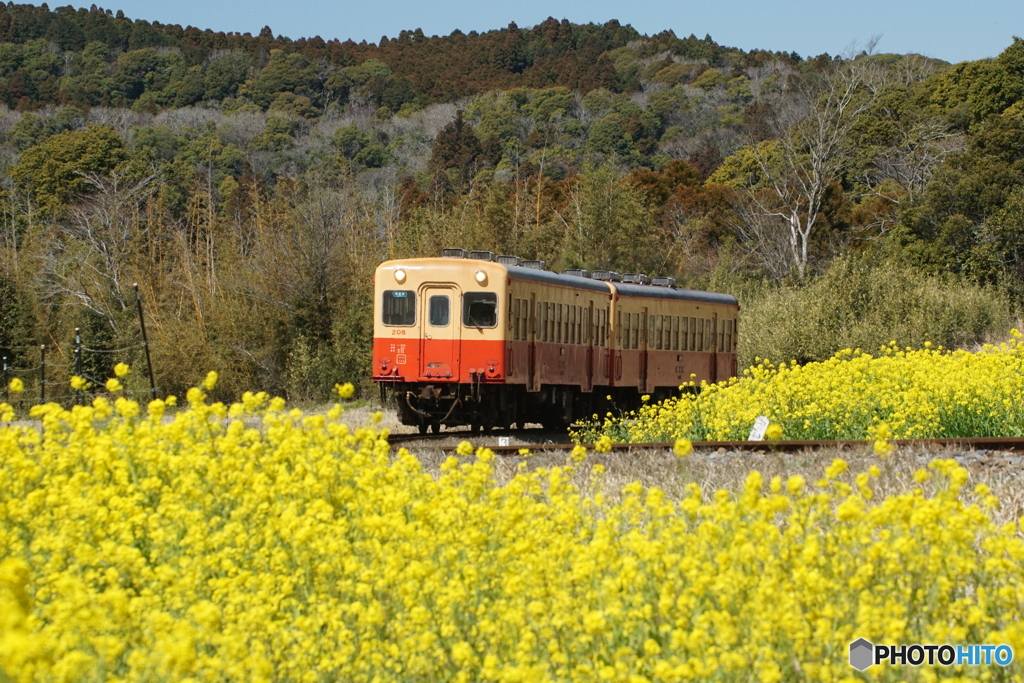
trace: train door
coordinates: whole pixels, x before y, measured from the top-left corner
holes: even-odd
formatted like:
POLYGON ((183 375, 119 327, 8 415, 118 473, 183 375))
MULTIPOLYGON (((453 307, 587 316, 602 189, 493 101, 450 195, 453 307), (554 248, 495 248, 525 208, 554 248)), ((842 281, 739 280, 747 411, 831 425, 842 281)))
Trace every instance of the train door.
POLYGON ((459 313, 461 297, 458 289, 449 285, 426 285, 421 288, 421 314, 422 328, 420 362, 420 377, 427 379, 459 379, 459 373, 461 326, 459 313))
POLYGON ((537 309, 536 294, 530 293, 528 316, 528 366, 527 391, 539 391, 540 388, 537 381, 536 360, 537 313, 537 309))
POLYGON ((648 310, 645 306, 642 310, 639 329, 640 336, 639 365, 639 378, 638 387, 642 393, 647 391, 648 357, 648 310))
POLYGON ((583 387, 584 392, 591 392, 593 387, 594 363, 595 345, 594 305, 591 300, 584 312, 585 318, 583 327, 584 331, 584 339, 582 340, 586 345, 586 360, 585 377, 583 387))
POLYGON ((710 358, 710 382, 714 383, 718 381, 718 352, 720 349, 718 321, 717 312, 714 312, 710 321, 710 338, 711 336, 710 349, 711 353, 710 358))

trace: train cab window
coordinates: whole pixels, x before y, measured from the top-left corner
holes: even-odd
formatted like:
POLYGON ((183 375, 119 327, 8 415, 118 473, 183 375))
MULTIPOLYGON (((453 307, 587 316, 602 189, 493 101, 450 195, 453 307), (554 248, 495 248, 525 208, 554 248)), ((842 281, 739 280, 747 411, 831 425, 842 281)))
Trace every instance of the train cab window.
POLYGON ((447 327, 450 321, 450 298, 446 295, 435 295, 430 297, 429 302, 429 324, 434 327, 447 327))
POLYGON ((492 328, 497 326, 498 312, 498 302, 496 293, 488 292, 466 292, 463 296, 463 324, 468 327, 481 328, 492 328))
POLYGON ((382 321, 384 325, 393 326, 409 326, 415 323, 416 292, 409 290, 385 290, 383 294, 382 311, 382 321))

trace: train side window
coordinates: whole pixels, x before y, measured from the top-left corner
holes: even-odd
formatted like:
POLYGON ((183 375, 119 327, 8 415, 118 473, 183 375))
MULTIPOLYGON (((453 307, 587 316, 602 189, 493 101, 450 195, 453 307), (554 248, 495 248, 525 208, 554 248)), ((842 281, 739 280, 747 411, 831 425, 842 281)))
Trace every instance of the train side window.
POLYGON ((393 326, 406 326, 413 325, 415 321, 416 293, 411 290, 385 290, 383 294, 382 309, 382 321, 384 325, 393 326))
POLYGON ((688 339, 689 331, 688 318, 684 315, 681 319, 681 345, 680 349, 684 351, 689 350, 688 339))
POLYGON ((449 325, 450 319, 450 298, 446 295, 435 295, 430 297, 429 302, 429 324, 434 327, 445 327, 449 325))
POLYGON ((704 348, 705 352, 712 352, 715 348, 715 342, 711 320, 706 318, 704 321, 704 348))
POLYGON ((648 315, 648 323, 647 346, 650 349, 654 349, 656 342, 656 315, 648 315))
POLYGON ((516 298, 512 304, 513 308, 511 317, 513 321, 513 340, 520 340, 520 313, 521 299, 516 298))
POLYGON ((680 320, 678 316, 674 316, 672 320, 672 350, 680 350, 679 342, 680 340, 680 320))
POLYGON ((725 351, 731 353, 732 349, 732 320, 725 320, 725 351))
POLYGON ((569 343, 573 344, 577 344, 577 330, 576 326, 577 308, 576 306, 569 306, 569 330, 568 339, 569 343))
POLYGON ((659 315, 655 317, 655 327, 654 344, 656 350, 661 350, 663 347, 663 316, 659 315))
POLYGON ((631 348, 635 349, 639 349, 640 319, 640 314, 635 312, 632 316, 632 341, 631 348))
POLYGON ((733 345, 732 349, 733 353, 737 353, 738 343, 738 319, 733 319, 733 345))
POLYGON ((696 326, 696 338, 694 350, 700 352, 704 352, 704 329, 703 320, 691 318, 692 322, 695 319, 698 324, 696 326))
POLYGON ((716 318, 715 323, 718 327, 718 347, 719 352, 725 352, 725 328, 724 321, 720 323, 716 318))

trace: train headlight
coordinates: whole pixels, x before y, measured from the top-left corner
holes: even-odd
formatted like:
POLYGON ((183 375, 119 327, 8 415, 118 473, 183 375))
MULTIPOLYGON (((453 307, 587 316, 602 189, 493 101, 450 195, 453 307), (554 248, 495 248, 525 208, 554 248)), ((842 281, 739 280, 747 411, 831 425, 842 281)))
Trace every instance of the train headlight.
POLYGON ((394 277, 397 283, 401 284, 405 282, 407 277, 406 272, 402 269, 396 269, 394 272, 394 277))
POLYGON ((487 281, 487 274, 482 270, 478 270, 475 274, 475 279, 478 284, 482 285, 486 285, 487 281))

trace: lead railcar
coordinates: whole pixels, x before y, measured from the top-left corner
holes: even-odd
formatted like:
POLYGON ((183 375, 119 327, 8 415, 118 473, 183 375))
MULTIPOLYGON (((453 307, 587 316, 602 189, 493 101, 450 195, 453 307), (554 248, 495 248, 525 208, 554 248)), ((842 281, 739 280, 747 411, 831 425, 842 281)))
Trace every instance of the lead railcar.
POLYGON ((731 295, 676 288, 672 279, 602 272, 566 271, 561 274, 545 270, 543 262, 451 249, 441 257, 384 261, 375 272, 373 379, 381 385, 382 397, 393 394, 401 423, 418 426, 421 432, 439 431, 441 426, 470 425, 474 430, 538 423, 554 428, 567 426, 575 419, 611 409, 634 409, 646 394, 657 400, 680 392, 680 386, 692 380, 713 382, 735 376, 739 305, 731 295))

